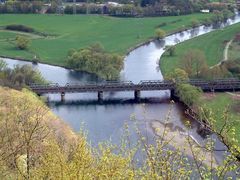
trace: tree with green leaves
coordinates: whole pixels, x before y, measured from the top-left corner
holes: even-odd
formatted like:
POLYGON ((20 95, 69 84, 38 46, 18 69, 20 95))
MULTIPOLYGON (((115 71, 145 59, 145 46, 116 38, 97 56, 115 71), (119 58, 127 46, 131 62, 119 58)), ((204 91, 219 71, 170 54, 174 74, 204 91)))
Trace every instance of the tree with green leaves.
POLYGON ((188 75, 183 69, 177 68, 175 69, 174 70, 174 71, 166 75, 166 79, 169 80, 171 80, 175 82, 182 81, 187 81, 189 80, 188 75))
POLYGON ((177 96, 181 99, 180 100, 190 107, 193 105, 197 105, 199 102, 200 96, 202 92, 201 89, 186 83, 179 83, 181 84, 177 84, 176 92, 177 96))
POLYGON ((166 36, 166 32, 163 30, 159 28, 155 30, 155 34, 157 38, 158 39, 162 39, 166 36))
POLYGON ((28 48, 30 41, 29 39, 23 36, 17 36, 16 39, 16 44, 17 48, 21 49, 19 50, 24 50, 28 48))
POLYGON ((195 49, 191 49, 183 55, 182 60, 180 66, 184 71, 186 71, 190 78, 191 77, 195 77, 199 78, 201 74, 201 71, 206 67, 207 67, 205 55, 201 50, 195 49))
POLYGON ((98 44, 94 44, 84 49, 76 50, 70 50, 68 54, 67 64, 68 64, 70 68, 77 70, 85 71, 96 74, 102 78, 111 80, 116 79, 119 77, 120 72, 123 67, 123 59, 120 55, 112 53, 107 53, 104 49, 102 45, 98 44))

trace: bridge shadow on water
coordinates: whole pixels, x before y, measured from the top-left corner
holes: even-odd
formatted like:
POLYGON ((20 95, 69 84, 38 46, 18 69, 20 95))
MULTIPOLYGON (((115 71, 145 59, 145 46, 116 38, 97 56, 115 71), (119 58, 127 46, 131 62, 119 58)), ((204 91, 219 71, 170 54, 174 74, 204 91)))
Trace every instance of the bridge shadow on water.
POLYGON ((147 97, 149 98, 143 98, 136 100, 137 99, 122 98, 108 99, 100 100, 94 99, 76 100, 64 100, 66 101, 52 100, 51 100, 46 103, 50 106, 56 106, 54 107, 63 106, 82 106, 101 105, 122 105, 141 104, 156 104, 165 103, 169 103, 172 101, 168 98, 156 98, 158 97, 151 98, 147 97))

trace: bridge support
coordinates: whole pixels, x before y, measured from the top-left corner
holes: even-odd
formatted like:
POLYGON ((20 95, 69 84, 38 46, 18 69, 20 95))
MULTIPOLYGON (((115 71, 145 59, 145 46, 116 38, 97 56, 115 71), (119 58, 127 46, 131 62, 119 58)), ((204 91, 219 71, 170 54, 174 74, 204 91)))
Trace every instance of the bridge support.
POLYGON ((63 91, 61 94, 61 101, 64 102, 65 100, 65 93, 63 91))
POLYGON ((134 92, 134 96, 135 100, 139 101, 141 97, 141 93, 140 90, 135 90, 134 92))
POLYGON ((102 101, 103 99, 103 91, 98 91, 98 101, 102 101))
POLYGON ((174 89, 170 91, 170 96, 171 100, 176 101, 178 101, 180 99, 176 96, 175 91, 174 89))

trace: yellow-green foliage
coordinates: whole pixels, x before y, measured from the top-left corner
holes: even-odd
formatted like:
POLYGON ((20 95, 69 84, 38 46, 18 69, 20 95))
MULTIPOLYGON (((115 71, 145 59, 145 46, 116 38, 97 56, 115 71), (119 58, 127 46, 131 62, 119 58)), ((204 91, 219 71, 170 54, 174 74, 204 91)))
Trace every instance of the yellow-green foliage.
MULTIPOLYGON (((88 145, 84 135, 76 135, 43 104, 37 96, 27 90, 18 91, 0 87, 0 179, 54 179, 58 180, 73 179, 154 179, 189 179, 190 175, 195 178, 210 179, 213 174, 218 178, 225 178, 228 171, 232 171, 236 174, 238 166, 234 156, 229 156, 227 160, 221 165, 215 164, 210 157, 209 162, 205 164, 204 157, 205 152, 195 143, 189 140, 189 136, 181 135, 188 140, 188 142, 191 148, 186 151, 182 151, 180 146, 173 150, 168 148, 168 144, 175 145, 171 142, 173 138, 177 142, 175 137, 170 137, 166 126, 161 126, 162 135, 159 134, 155 144, 150 146, 139 130, 136 131, 139 137, 136 145, 131 145, 127 138, 122 140, 122 147, 115 146, 110 143, 102 143, 96 149, 88 145), (141 163, 137 164, 135 160, 136 152, 140 152, 143 154, 141 163), (184 152, 192 152, 193 156, 193 161, 189 161, 186 157, 184 152)), ((210 152, 205 153, 211 155, 212 146, 206 147, 210 152)), ((128 137, 129 131, 126 125, 126 136, 128 137)), ((187 144, 182 143, 182 146, 187 148, 187 144)))
POLYGON ((16 39, 16 44, 17 48, 21 49, 22 50, 27 49, 28 46, 30 41, 29 40, 29 39, 23 36, 17 36, 16 39))

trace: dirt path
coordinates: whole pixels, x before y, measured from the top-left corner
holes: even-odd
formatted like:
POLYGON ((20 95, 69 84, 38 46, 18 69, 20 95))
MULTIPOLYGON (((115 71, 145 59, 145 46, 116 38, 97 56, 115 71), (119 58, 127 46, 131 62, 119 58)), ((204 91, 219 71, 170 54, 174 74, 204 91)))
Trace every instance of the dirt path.
POLYGON ((228 60, 228 51, 230 46, 233 41, 233 39, 231 40, 226 44, 223 55, 223 58, 219 63, 212 66, 209 68, 211 69, 222 64, 224 62, 228 60))
POLYGON ((228 59, 228 51, 230 46, 233 41, 233 39, 227 43, 224 50, 224 57, 222 61, 227 61, 228 59))

